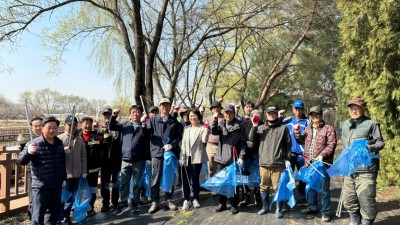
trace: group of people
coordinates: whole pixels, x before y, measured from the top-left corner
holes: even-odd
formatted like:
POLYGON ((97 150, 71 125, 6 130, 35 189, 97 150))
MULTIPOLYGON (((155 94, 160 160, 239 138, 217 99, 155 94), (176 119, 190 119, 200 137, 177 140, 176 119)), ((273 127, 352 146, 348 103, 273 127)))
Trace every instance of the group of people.
MULTIPOLYGON (((32 224, 44 224, 71 223, 70 213, 73 201, 73 196, 61 204, 61 193, 63 189, 73 194, 78 188, 80 179, 85 178, 90 186, 92 195, 90 203, 92 210, 87 212, 87 216, 95 216, 94 206, 98 185, 99 171, 101 179, 102 212, 113 211, 117 214, 129 206, 128 202, 130 191, 134 197, 130 201, 132 213, 139 213, 141 196, 149 199, 152 203, 147 213, 152 214, 158 211, 160 206, 160 191, 164 170, 164 154, 169 151, 179 161, 178 172, 182 186, 184 198, 182 209, 200 208, 200 175, 203 163, 207 163, 209 178, 235 161, 243 170, 243 174, 249 173, 246 167, 251 162, 259 166, 261 182, 253 191, 255 203, 262 206, 258 214, 262 215, 270 212, 270 190, 276 190, 279 178, 283 170, 289 167, 299 170, 303 165, 308 166, 315 160, 322 161, 327 168, 332 164, 337 142, 337 138, 334 127, 325 123, 322 108, 318 106, 311 107, 306 117, 304 103, 298 99, 292 105, 294 117, 284 118, 284 112, 275 106, 270 106, 265 109, 265 118, 252 102, 246 102, 244 108, 244 116, 238 116, 239 107, 229 104, 222 108, 222 99, 211 104, 211 117, 203 118, 205 107, 175 109, 168 98, 162 98, 157 107, 151 107, 147 112, 139 105, 132 105, 129 110, 129 120, 122 123, 117 121, 121 110, 107 107, 102 111, 105 123, 101 129, 91 117, 84 117, 79 122, 75 116, 68 116, 64 122, 65 133, 58 135, 59 120, 53 117, 33 118, 31 122, 36 137, 25 145, 18 159, 19 163, 23 165, 29 164, 30 186, 30 211, 32 224), (146 191, 143 187, 143 171, 151 165, 150 196, 145 196, 146 191)), ((379 168, 379 159, 374 159, 372 166, 360 168, 353 175, 345 177, 343 188, 343 202, 350 215, 350 224, 372 224, 377 214, 375 197, 377 172, 379 168)), ((354 98, 349 101, 347 106, 350 119, 346 120, 342 126, 341 139, 344 147, 349 147, 354 139, 367 139, 369 152, 378 153, 385 146, 378 123, 365 115, 367 109, 365 101, 360 98, 354 98)), ((330 222, 332 215, 330 196, 330 176, 325 172, 321 190, 322 221, 330 222)), ((249 186, 238 186, 233 197, 229 198, 231 207, 230 214, 237 214, 239 207, 244 207, 250 203, 251 191, 249 186)), ((318 212, 317 192, 311 189, 306 194, 305 183, 299 182, 298 189, 298 198, 306 198, 308 205, 302 212, 308 214, 318 212)), ((172 200, 174 186, 170 191, 164 193, 164 210, 178 210, 172 200)), ((217 193, 219 198, 215 213, 227 210, 227 196, 217 193)), ((284 202, 278 201, 275 208, 275 217, 283 218, 282 209, 284 202)), ((163 179, 176 180, 174 176, 163 179)))

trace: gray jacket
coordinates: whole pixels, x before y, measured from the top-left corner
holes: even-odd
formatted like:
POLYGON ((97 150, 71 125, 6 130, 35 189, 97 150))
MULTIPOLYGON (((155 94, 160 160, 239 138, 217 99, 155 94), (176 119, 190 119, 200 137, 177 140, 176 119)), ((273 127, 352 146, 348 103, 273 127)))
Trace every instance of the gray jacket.
MULTIPOLYGON (((67 178, 79 178, 82 174, 86 174, 87 172, 87 162, 86 149, 85 144, 81 136, 77 135, 74 135, 74 139, 72 141, 72 148, 69 153, 65 153, 66 159, 66 166, 67 178)), ((68 133, 64 133, 57 136, 63 142, 64 146, 68 146, 68 140, 70 136, 68 133)))

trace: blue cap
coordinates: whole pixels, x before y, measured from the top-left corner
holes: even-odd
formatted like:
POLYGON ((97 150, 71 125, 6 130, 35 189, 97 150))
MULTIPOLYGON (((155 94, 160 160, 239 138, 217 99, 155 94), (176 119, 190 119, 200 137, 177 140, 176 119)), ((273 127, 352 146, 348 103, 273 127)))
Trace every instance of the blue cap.
POLYGON ((233 111, 231 112, 235 113, 235 107, 233 105, 229 104, 225 106, 224 110, 225 112, 228 111, 233 111))
POLYGON ((295 100, 297 101, 294 101, 293 106, 293 108, 299 108, 304 109, 304 105, 303 101, 299 100, 295 100))

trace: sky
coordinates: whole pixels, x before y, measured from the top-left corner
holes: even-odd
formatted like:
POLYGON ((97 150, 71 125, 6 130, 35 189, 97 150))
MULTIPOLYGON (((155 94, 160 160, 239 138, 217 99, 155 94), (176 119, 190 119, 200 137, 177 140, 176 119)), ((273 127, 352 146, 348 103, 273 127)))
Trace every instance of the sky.
POLYGON ((0 95, 13 102, 17 103, 20 94, 25 91, 29 91, 33 92, 41 89, 48 88, 55 90, 64 95, 71 94, 83 97, 87 99, 102 99, 111 104, 116 95, 113 89, 112 80, 100 77, 97 68, 93 66, 89 58, 90 50, 91 45, 77 46, 70 46, 69 51, 64 56, 65 63, 61 67, 59 75, 48 75, 51 66, 43 59, 51 54, 43 45, 39 37, 28 32, 24 32, 19 43, 19 47, 15 50, 11 52, 0 45, 0 62, 5 65, 12 68, 12 72, 0 70, 0 95))

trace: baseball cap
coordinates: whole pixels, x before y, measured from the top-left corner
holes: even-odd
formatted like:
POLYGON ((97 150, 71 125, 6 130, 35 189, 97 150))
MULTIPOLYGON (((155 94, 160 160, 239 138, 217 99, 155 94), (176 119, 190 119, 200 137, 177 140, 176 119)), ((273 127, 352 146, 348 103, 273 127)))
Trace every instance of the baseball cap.
POLYGON ((314 106, 310 108, 310 110, 309 114, 313 113, 317 113, 322 115, 322 111, 323 112, 321 107, 319 106, 314 106))
POLYGON ((267 107, 266 111, 267 113, 272 112, 278 112, 278 109, 274 106, 271 106, 267 107))
POLYGON ((78 124, 78 122, 77 118, 71 115, 68 115, 65 119, 64 123, 70 125, 72 124, 72 120, 74 124, 78 124))
POLYGON ((154 111, 157 111, 158 114, 159 110, 158 107, 154 106, 153 106, 149 108, 149 111, 150 113, 154 111))
POLYGON ((229 104, 225 106, 224 110, 225 112, 229 111, 233 111, 231 112, 235 113, 235 107, 233 105, 229 104))
POLYGON ((295 100, 293 104, 293 108, 297 108, 304 109, 304 102, 300 100, 295 100))
POLYGON ((218 107, 222 109, 222 106, 220 102, 218 101, 216 101, 212 103, 210 107, 210 111, 211 110, 214 108, 218 107))
POLYGON ((103 106, 102 113, 103 115, 107 113, 110 113, 111 115, 112 111, 112 110, 110 106, 103 106))
POLYGON ((348 101, 347 107, 349 107, 351 105, 356 105, 362 107, 366 107, 366 101, 365 103, 364 99, 357 97, 355 98, 353 98, 348 101))
POLYGON ((180 118, 181 117, 183 117, 183 114, 189 111, 189 107, 182 107, 179 111, 180 118))
POLYGON ((167 103, 171 104, 170 100, 167 98, 163 98, 159 101, 159 105, 164 104, 162 103, 167 103))

